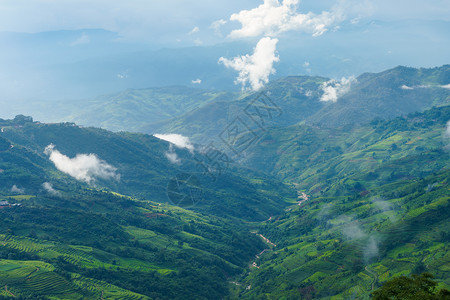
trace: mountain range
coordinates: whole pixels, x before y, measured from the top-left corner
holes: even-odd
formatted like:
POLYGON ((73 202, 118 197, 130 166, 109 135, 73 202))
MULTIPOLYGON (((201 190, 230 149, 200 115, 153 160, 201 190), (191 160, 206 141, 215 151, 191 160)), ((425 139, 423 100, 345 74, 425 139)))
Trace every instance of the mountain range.
POLYGON ((222 92, 181 87, 131 89, 85 101, 82 106, 68 112, 62 123, 43 123, 23 115, 0 121, 0 286, 0 297, 32 299, 368 299, 376 288, 394 276, 432 272, 441 287, 450 287, 449 208, 450 82, 449 65, 436 68, 397 67, 380 73, 365 73, 357 77, 338 80, 317 76, 291 76, 278 79, 257 93, 222 92))

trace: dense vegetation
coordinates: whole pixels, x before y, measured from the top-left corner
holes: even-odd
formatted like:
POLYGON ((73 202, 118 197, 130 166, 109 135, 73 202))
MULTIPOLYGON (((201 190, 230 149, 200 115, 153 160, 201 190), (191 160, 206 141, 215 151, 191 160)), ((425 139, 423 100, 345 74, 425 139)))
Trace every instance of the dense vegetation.
POLYGON ((300 293, 304 299, 318 299, 338 295, 339 298, 368 297, 371 290, 390 278, 397 276, 428 271, 433 273, 441 284, 449 286, 449 245, 450 191, 448 186, 450 159, 446 146, 449 140, 443 136, 450 113, 449 107, 441 107, 389 121, 376 120, 367 126, 332 130, 296 126, 289 130, 268 132, 269 143, 263 141, 248 163, 263 169, 272 170, 274 174, 292 183, 299 191, 299 205, 287 209, 284 214, 274 217, 259 228, 260 232, 278 246, 264 253, 257 261, 257 266, 241 277, 242 286, 251 286, 251 290, 240 290, 242 298, 254 299, 266 295, 275 298, 296 299, 300 293), (262 155, 273 158, 263 162, 262 155))
MULTIPOLYGON (((308 101, 300 91, 318 88, 325 79, 318 77, 290 77, 271 85, 273 98, 288 99, 282 105, 283 120, 270 119, 259 132, 259 138, 237 157, 231 157, 216 149, 212 151, 198 145, 193 152, 177 148, 149 135, 124 132, 115 133, 97 128, 83 128, 73 123, 43 124, 25 116, 0 122, 0 298, 40 299, 367 299, 372 296, 384 299, 399 286, 422 286, 425 297, 447 297, 444 290, 450 288, 450 188, 450 164, 448 126, 450 109, 447 89, 435 87, 428 92, 416 93, 417 97, 431 96, 411 109, 418 110, 437 104, 428 110, 394 118, 400 111, 376 119, 380 105, 391 106, 369 96, 365 123, 354 118, 355 124, 332 124, 306 122, 306 118, 334 105, 330 119, 351 115, 351 95, 343 100, 344 106, 308 101), (109 164, 116 175, 84 180, 57 169, 44 149, 51 144, 63 155, 65 164, 82 154, 93 154, 104 164, 109 164), (219 167, 217 157, 231 158, 219 167), (177 161, 169 161, 168 153, 176 154, 177 161), (436 277, 433 281, 427 274, 418 276, 428 271, 436 277), (201 163, 209 162, 206 168, 201 163)), ((374 94, 390 96, 396 88, 399 96, 388 101, 412 101, 411 95, 403 99, 398 85, 448 84, 448 67, 416 70, 400 67, 383 73, 362 75, 354 92, 362 95, 375 86, 374 94)), ((215 107, 209 118, 195 119, 196 112, 170 122, 174 126, 186 125, 186 130, 196 130, 199 139, 215 134, 252 101, 254 94, 235 102, 215 101, 202 107, 215 107), (221 109, 225 104, 229 109, 226 117, 221 109), (215 116, 224 117, 216 123, 215 116), (196 127, 199 122, 207 127, 196 127)))
POLYGON ((415 274, 410 278, 403 276, 397 277, 384 283, 382 287, 377 290, 373 293, 375 300, 404 299, 435 299, 437 300, 450 298, 450 291, 446 289, 441 289, 436 291, 437 282, 433 280, 433 276, 428 273, 424 273, 419 276, 415 274))

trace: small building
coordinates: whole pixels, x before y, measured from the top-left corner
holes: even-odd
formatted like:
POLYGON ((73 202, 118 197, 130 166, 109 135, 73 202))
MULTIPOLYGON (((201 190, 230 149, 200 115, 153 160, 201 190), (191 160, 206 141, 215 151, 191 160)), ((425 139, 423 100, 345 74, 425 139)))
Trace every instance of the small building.
POLYGON ((0 201, 0 206, 10 206, 10 203, 7 201, 0 201))

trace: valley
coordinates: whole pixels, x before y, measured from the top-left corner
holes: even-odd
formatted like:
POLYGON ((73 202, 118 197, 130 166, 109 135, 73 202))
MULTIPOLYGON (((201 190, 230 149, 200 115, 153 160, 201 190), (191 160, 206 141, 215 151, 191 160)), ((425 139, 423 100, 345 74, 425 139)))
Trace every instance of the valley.
POLYGON ((100 98, 93 107, 77 112, 77 120, 95 120, 97 127, 80 126, 73 122, 43 123, 22 115, 10 120, 0 120, 0 201, 5 204, 0 209, 0 297, 27 299, 369 299, 374 291, 390 278, 413 273, 432 272, 442 289, 450 287, 449 226, 450 207, 448 131, 450 90, 440 87, 450 80, 448 65, 433 69, 410 69, 401 67, 381 73, 361 75, 350 91, 335 103, 320 102, 321 85, 328 79, 320 77, 287 77, 268 85, 262 93, 216 93, 172 88, 125 92, 116 96, 100 98), (259 115, 264 126, 240 132, 233 147, 255 134, 259 137, 237 154, 228 149, 220 132, 236 118, 255 118, 256 114, 246 114, 250 103, 259 110, 270 108, 273 115, 259 115), (151 125, 132 110, 122 110, 131 96, 142 106, 142 116, 163 98, 186 103, 178 109, 160 104, 160 121, 151 125), (192 145, 169 139, 167 133, 180 133, 192 139, 192 145), (435 85, 431 89, 402 90, 401 85, 435 85), (115 124, 117 132, 99 128, 115 124), (105 103, 120 115, 103 110, 105 103), (146 133, 160 133, 159 138, 146 133))

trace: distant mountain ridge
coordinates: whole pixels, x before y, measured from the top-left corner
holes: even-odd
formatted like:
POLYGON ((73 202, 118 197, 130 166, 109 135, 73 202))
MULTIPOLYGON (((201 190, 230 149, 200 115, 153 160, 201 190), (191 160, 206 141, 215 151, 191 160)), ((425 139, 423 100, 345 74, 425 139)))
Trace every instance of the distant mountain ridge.
POLYGON ((140 131, 143 123, 155 123, 180 116, 185 112, 193 110, 201 106, 214 101, 230 101, 238 97, 237 93, 214 91, 192 88, 181 86, 166 87, 142 89, 128 89, 122 92, 109 95, 104 95, 89 101, 83 101, 83 107, 74 110, 74 113, 64 118, 64 121, 70 121, 91 126, 95 126, 115 131, 129 131, 133 132, 140 131))
POLYGON ((209 138, 217 136, 235 117, 242 113, 248 105, 262 93, 268 97, 282 112, 281 116, 270 121, 266 126, 288 126, 303 122, 324 127, 333 127, 356 123, 367 123, 376 118, 389 119, 413 112, 425 110, 434 106, 446 105, 450 103, 450 64, 438 68, 422 69, 399 67, 379 73, 373 74, 367 73, 360 76, 351 85, 348 92, 338 98, 336 102, 326 101, 320 101, 323 94, 323 84, 328 83, 329 79, 322 77, 298 76, 286 77, 271 83, 260 92, 249 95, 239 100, 213 103, 204 106, 183 116, 162 122, 158 124, 151 124, 142 127, 141 131, 148 132, 180 133, 193 138, 197 142, 204 142, 209 138))

